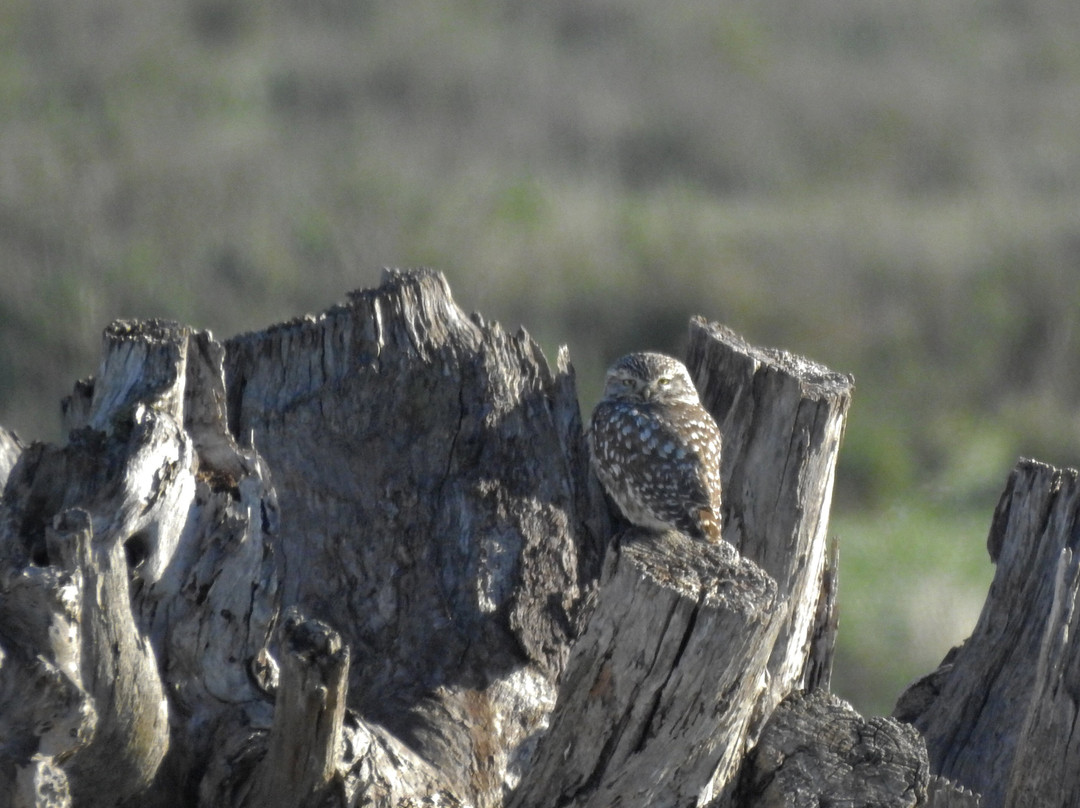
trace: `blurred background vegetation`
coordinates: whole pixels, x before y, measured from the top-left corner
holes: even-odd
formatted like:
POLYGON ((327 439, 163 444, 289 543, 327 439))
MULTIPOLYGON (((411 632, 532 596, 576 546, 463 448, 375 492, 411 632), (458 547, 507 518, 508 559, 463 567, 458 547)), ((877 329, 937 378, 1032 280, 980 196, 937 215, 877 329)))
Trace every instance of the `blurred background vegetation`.
POLYGON ((167 316, 228 336, 328 306, 350 289, 377 284, 381 265, 430 265, 447 273, 459 303, 515 328, 522 323, 548 350, 569 343, 586 414, 597 399, 603 366, 628 349, 682 351, 690 313, 725 322, 756 343, 788 348, 856 376, 857 390, 841 458, 832 526, 841 546, 841 633, 834 688, 866 712, 886 712, 909 679, 932 669, 948 647, 969 634, 992 572, 983 546, 995 501, 1018 454, 1075 466, 1080 455, 1076 325, 1080 288, 1080 7, 1074 0, 677 0, 409 0, 3 0, 0 4, 0 421, 27 439, 59 439, 58 402, 77 378, 95 372, 101 330, 114 316, 167 316))

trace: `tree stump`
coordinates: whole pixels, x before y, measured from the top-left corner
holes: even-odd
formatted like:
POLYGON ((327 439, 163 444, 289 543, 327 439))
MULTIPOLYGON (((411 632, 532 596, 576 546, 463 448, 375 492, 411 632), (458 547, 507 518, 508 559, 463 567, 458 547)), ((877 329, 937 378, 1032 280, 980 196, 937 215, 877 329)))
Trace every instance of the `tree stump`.
POLYGON ((318 804, 337 777, 338 745, 342 737, 349 664, 349 653, 339 634, 320 621, 306 619, 294 608, 282 623, 279 646, 282 665, 269 748, 252 776, 253 791, 244 804, 268 808, 318 804))
POLYGON ((837 557, 827 552, 827 532, 836 463, 853 389, 853 379, 788 352, 751 346, 728 328, 692 318, 688 358, 705 403, 723 432, 724 537, 775 580, 787 611, 769 665, 769 679, 760 713, 766 716, 788 693, 827 681, 832 658, 834 589, 837 557))
POLYGON ((933 773, 980 795, 983 808, 1006 806, 1074 806, 1080 803, 1080 748, 1075 730, 1077 721, 1076 693, 1080 691, 1080 650, 1076 645, 1077 598, 1080 576, 1074 550, 1080 529, 1080 474, 1074 470, 1060 470, 1031 460, 1021 460, 1013 471, 995 512, 988 540, 989 554, 998 567, 972 637, 948 654, 939 669, 915 684, 901 697, 894 714, 914 724, 926 738, 933 773))
POLYGON ((571 364, 564 349, 551 368, 532 339, 460 311, 437 273, 387 271, 381 286, 321 313, 227 340, 160 321, 116 322, 105 331, 101 368, 63 403, 66 444, 24 444, 0 428, 0 805, 236 808, 240 806, 758 806, 818 804, 973 805, 1027 804, 1068 805, 1074 796, 1072 620, 1078 583, 1072 552, 1076 475, 1031 464, 1019 466, 999 507, 990 544, 1000 569, 977 635, 905 699, 899 712, 929 738, 886 719, 863 719, 816 687, 827 687, 835 633, 836 551, 825 542, 833 475, 852 388, 851 379, 789 354, 750 346, 722 326, 691 320, 688 365, 724 436, 724 543, 714 547, 682 535, 623 528, 590 472, 571 364), (976 774, 976 751, 995 760, 976 774), (990 683, 976 698, 970 682, 990 683))
POLYGON ((658 535, 637 530, 622 534, 621 543, 609 552, 595 607, 583 636, 575 644, 549 728, 512 803, 512 807, 705 804, 730 782, 743 753, 747 729, 765 682, 766 667, 782 617, 774 582, 756 566, 740 558, 730 544, 709 545, 674 532, 658 535))

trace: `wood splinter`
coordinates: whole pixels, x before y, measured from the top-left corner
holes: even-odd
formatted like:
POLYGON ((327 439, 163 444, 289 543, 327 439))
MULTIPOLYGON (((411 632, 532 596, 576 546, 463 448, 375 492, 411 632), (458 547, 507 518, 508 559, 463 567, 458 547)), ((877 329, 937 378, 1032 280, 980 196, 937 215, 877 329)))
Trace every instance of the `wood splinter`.
POLYGON ((334 779, 337 771, 344 715, 350 654, 339 633, 322 621, 305 618, 297 608, 289 610, 279 630, 280 654, 280 682, 277 690, 274 717, 266 756, 252 775, 256 785, 246 804, 252 806, 295 808, 319 800, 334 779))

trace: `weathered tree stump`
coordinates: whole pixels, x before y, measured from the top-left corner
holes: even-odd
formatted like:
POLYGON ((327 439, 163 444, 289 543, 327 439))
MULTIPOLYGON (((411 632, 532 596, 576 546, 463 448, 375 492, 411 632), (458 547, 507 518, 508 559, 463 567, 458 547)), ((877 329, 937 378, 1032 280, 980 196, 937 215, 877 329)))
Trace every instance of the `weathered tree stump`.
POLYGON ((767 715, 789 692, 818 684, 831 666, 834 593, 831 585, 837 557, 827 553, 827 531, 837 457, 852 393, 853 379, 788 352, 753 347, 728 329, 695 317, 691 322, 688 359, 705 404, 711 410, 723 432, 724 537, 775 580, 787 613, 769 664, 769 679, 760 714, 767 715))
POLYGON ((192 767, 204 765, 216 724, 248 708, 269 718, 270 707, 248 680, 243 660, 263 646, 276 610, 274 565, 261 544, 261 523, 248 517, 272 509, 272 492, 262 486, 258 461, 232 445, 232 465, 197 455, 198 444, 210 441, 205 425, 186 417, 204 410, 218 411, 219 439, 231 443, 224 431, 220 358, 217 384, 203 383, 216 350, 208 338, 168 324, 151 322, 135 325, 116 323, 106 331, 102 367, 97 382, 80 384, 64 410, 71 437, 64 447, 34 444, 24 450, 8 476, 0 534, 0 625, 9 641, 3 652, 30 658, 50 673, 49 687, 32 690, 5 661, 0 674, 11 700, 26 703, 33 720, 15 722, 4 734, 8 749, 16 739, 25 752, 4 758, 17 775, 39 755, 66 775, 74 805, 116 805, 131 796, 133 804, 193 804, 192 767), (59 750, 49 751, 38 739, 42 722, 79 727, 59 750), (12 634, 32 616, 41 626, 33 635, 12 634), (44 705, 58 698, 69 707, 65 714, 44 705), (66 637, 70 652, 55 648, 56 637, 66 637), (231 474, 249 466, 246 480, 231 474), (40 608, 46 598, 57 604, 53 609, 40 608))
POLYGON ((827 687, 835 633, 836 553, 825 542, 833 476, 852 380, 787 353, 755 348, 720 326, 693 320, 688 365, 724 434, 724 544, 622 528, 589 471, 572 369, 564 350, 551 369, 531 338, 461 312, 436 272, 388 272, 382 285, 325 312, 219 343, 206 333, 163 322, 115 323, 105 331, 101 369, 64 401, 65 445, 24 444, 0 428, 0 805, 236 808, 240 806, 742 806, 834 804, 971 806, 983 791, 987 805, 1068 805, 1074 797, 1072 626, 1077 579, 1072 553, 1075 476, 1031 465, 1018 468, 999 510, 991 542, 999 579, 973 640, 906 698, 899 712, 929 738, 888 719, 864 719, 817 688, 827 687), (976 777, 969 749, 991 751, 995 764, 976 777), (1010 648, 988 651, 1012 625, 1010 648), (978 700, 966 683, 991 683, 978 700))
POLYGON ((938 670, 916 683, 902 696, 894 714, 914 724, 926 738, 933 772, 982 796, 982 808, 1009 806, 1074 806, 1080 803, 1080 746, 1077 739, 1077 696, 1080 691, 1080 650, 1077 646, 1077 594, 1080 583, 1080 568, 1074 556, 1080 529, 1080 476, 1076 470, 1061 470, 1023 459, 1012 473, 995 512, 987 546, 998 569, 972 637, 948 654, 938 670))
POLYGON ((564 356, 552 373, 532 339, 460 313, 440 275, 390 275, 382 289, 355 294, 347 307, 227 342, 226 373, 231 431, 253 436, 256 449, 271 469, 281 512, 281 584, 283 601, 334 627, 353 651, 348 702, 364 720, 390 732, 441 772, 448 790, 477 805, 498 804, 545 720, 577 625, 580 598, 595 579, 607 526, 606 506, 589 479, 573 378, 564 356))
POLYGON ((575 644, 551 723, 512 804, 516 807, 704 804, 729 783, 743 754, 747 729, 765 681, 767 663, 780 625, 781 609, 774 582, 725 542, 715 546, 675 533, 658 535, 632 530, 609 552, 595 607, 583 636, 575 644))

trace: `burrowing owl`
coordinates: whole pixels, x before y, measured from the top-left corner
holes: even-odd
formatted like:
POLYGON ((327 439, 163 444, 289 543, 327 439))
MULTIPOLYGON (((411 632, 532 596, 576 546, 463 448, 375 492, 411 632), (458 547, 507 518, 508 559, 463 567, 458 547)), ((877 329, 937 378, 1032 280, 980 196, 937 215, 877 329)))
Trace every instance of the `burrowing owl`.
POLYGON ((686 367, 676 359, 657 353, 632 353, 618 360, 607 372, 604 396, 593 412, 589 440, 593 466, 603 486, 632 524, 654 530, 674 529, 711 542, 719 541, 721 522, 721 489, 720 474, 721 438, 716 423, 702 405, 686 367))

